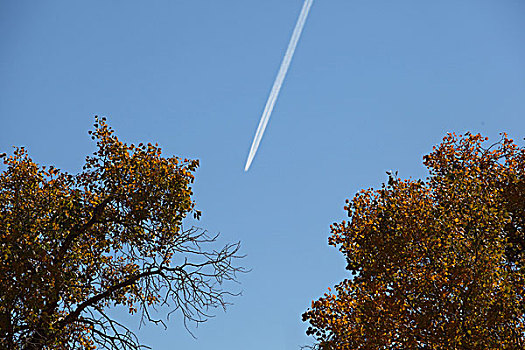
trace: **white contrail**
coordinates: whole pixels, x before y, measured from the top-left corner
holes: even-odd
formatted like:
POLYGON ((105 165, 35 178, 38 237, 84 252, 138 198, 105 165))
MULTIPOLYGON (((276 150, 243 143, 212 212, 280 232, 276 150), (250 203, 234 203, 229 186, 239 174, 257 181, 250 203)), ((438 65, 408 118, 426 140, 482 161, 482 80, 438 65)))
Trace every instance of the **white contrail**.
POLYGON ((289 67, 299 39, 307 18, 311 6, 314 0, 305 0, 302 9, 295 27, 287 49, 279 70, 266 104, 257 129, 247 160, 245 167, 246 172, 249 168, 255 155, 272 112, 282 85, 289 67))

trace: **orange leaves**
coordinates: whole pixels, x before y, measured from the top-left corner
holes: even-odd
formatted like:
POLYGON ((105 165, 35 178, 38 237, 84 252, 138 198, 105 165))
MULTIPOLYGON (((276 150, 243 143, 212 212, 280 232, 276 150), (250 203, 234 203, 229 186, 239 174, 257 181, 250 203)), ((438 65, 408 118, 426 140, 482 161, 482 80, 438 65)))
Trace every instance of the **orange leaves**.
MULTIPOLYGON (((203 316, 207 307, 222 303, 223 292, 207 282, 215 270, 205 270, 206 266, 217 266, 218 280, 230 279, 233 268, 229 263, 236 251, 235 245, 219 253, 202 251, 202 246, 215 240, 193 230, 182 231, 182 221, 190 212, 198 218, 201 213, 195 209, 190 186, 199 161, 163 156, 157 144, 128 145, 119 140, 104 118, 95 117, 94 130, 88 132, 98 149, 87 158, 82 172, 74 176, 53 167, 43 167, 34 163, 23 147, 14 149, 13 155, 0 155, 7 166, 0 176, 0 319, 5 316, 7 322, 0 322, 0 348, 22 349, 32 342, 42 348, 66 348, 78 344, 87 349, 95 348, 95 343, 107 344, 114 334, 105 332, 118 326, 104 314, 108 305, 125 304, 131 313, 141 312, 146 315, 146 308, 163 304, 170 293, 160 296, 159 291, 182 292, 183 296, 173 296, 178 308, 186 310, 185 317, 203 316), (191 273, 171 266, 176 255, 203 256, 204 264, 191 273)), ((128 332, 123 331, 114 347, 139 343, 128 332)))
POLYGON ((524 302, 523 287, 525 280, 522 268, 525 263, 525 149, 518 147, 503 134, 502 140, 491 146, 483 146, 487 139, 478 135, 449 135, 423 159, 431 174, 427 181, 393 180, 378 190, 361 190, 351 201, 347 200, 345 206, 350 220, 332 224, 329 244, 338 246, 347 259, 347 267, 355 276, 336 285, 337 295, 324 295, 302 316, 312 324, 307 333, 316 336, 320 346, 332 349, 401 349, 423 347, 439 349, 482 348, 521 348, 525 345, 524 302))

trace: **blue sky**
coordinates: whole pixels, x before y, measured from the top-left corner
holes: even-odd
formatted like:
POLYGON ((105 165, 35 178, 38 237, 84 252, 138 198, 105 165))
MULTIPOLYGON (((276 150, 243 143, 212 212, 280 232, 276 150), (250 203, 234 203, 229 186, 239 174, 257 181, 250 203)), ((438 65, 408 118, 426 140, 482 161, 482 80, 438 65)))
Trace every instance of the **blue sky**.
MULTIPOLYGON (((421 158, 448 132, 480 132, 494 140, 502 130, 521 141, 525 134, 525 2, 518 0, 413 1, 315 0, 311 12, 273 114, 249 173, 242 171, 263 108, 302 5, 302 0, 146 1, 48 1, 1 0, 0 5, 0 152, 9 151, 12 145, 25 145, 35 161, 77 173, 86 155, 95 149, 87 134, 95 114, 106 116, 120 138, 128 142, 158 142, 166 154, 200 159, 201 166, 196 175, 195 199, 204 216, 198 224, 212 232, 221 232, 223 242, 240 240, 246 257, 242 263, 253 271, 240 277, 242 294, 225 313, 219 310, 216 317, 193 331, 197 341, 182 328, 180 320, 172 319, 166 332, 162 327, 144 326, 140 331, 141 340, 155 349, 294 349, 309 343, 300 315, 312 301, 346 276, 344 258, 327 243, 330 222, 344 220, 343 202, 361 188, 378 187, 387 179, 385 171, 393 168, 402 177, 426 177, 421 158)), ((139 320, 125 318, 133 328, 139 320)))

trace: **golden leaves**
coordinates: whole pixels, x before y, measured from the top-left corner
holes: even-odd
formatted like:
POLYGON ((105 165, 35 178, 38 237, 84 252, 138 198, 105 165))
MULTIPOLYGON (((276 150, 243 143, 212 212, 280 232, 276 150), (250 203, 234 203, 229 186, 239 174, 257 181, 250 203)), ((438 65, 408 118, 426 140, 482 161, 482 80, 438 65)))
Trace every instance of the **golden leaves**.
MULTIPOLYGON (((138 284, 138 278, 154 267, 169 266, 175 253, 190 249, 181 245, 192 239, 199 242, 189 234, 182 238, 182 220, 190 213, 200 216, 191 197, 192 193, 190 185, 194 180, 193 173, 199 165, 198 161, 164 156, 157 144, 128 145, 118 139, 104 118, 95 117, 94 129, 88 133, 96 142, 97 150, 87 158, 82 173, 70 175, 52 166, 46 167, 35 164, 23 147, 15 148, 12 155, 1 154, 7 169, 0 174, 0 315, 11 315, 8 323, 0 325, 0 334, 8 336, 0 340, 0 347, 17 349, 30 342, 55 348, 64 348, 75 343, 88 350, 95 347, 93 330, 100 332, 106 327, 100 319, 92 319, 93 312, 103 316, 103 309, 112 304, 126 304, 132 314, 142 309, 140 305, 154 306, 164 302, 158 293, 161 283, 150 278, 148 284, 138 284), (90 315, 82 313, 86 306, 92 307, 90 315)), ((173 272, 166 272, 164 276, 172 276, 173 272)), ((226 266, 222 271, 230 273, 226 266)))
POLYGON ((525 201, 525 149, 518 147, 503 134, 502 140, 491 146, 485 147, 486 138, 472 134, 460 135, 450 134, 423 160, 432 175, 425 181, 393 180, 378 190, 362 190, 344 205, 350 220, 332 224, 329 244, 337 246, 347 259, 349 269, 355 276, 336 285, 337 295, 328 294, 313 303, 311 308, 302 316, 312 324, 307 333, 315 336, 322 348, 339 349, 401 349, 425 347, 436 349, 473 348, 522 348, 525 343, 525 328, 523 322, 525 243, 524 225, 525 201))

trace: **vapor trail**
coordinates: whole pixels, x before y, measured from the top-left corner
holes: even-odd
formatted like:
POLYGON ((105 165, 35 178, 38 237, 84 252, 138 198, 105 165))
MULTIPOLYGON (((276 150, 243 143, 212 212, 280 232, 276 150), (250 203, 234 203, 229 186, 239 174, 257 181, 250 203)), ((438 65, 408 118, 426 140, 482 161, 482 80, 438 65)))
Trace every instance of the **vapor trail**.
POLYGON ((255 135, 247 160, 245 167, 245 171, 248 171, 251 164, 256 153, 275 104, 295 51, 296 47, 304 26, 311 6, 314 0, 305 0, 302 9, 295 27, 287 49, 267 101, 257 129, 255 135))

